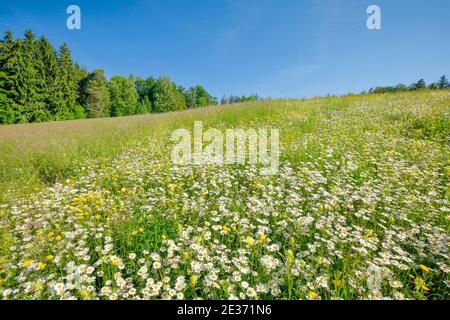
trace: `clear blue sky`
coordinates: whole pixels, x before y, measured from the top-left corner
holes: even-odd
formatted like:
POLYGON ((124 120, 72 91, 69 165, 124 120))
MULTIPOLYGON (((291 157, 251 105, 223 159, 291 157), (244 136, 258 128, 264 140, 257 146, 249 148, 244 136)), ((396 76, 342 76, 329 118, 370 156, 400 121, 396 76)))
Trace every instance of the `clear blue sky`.
POLYGON ((427 82, 436 81, 444 72, 450 78, 450 0, 197 0, 149 0, 119 1, 85 0, 62 1, 0 0, 0 31, 10 29, 19 37, 29 27, 38 35, 45 34, 56 47, 65 41, 69 44, 75 60, 90 70, 102 67, 108 76, 133 74, 140 77, 168 75, 177 83, 186 86, 202 84, 213 94, 219 97, 223 94, 248 94, 256 92, 265 97, 300 97, 361 91, 374 86, 413 82, 423 77, 427 82), (382 31, 371 31, 366 28, 366 7, 371 4, 378 4, 382 10, 382 31), (66 8, 71 4, 79 5, 82 12, 82 30, 69 31, 66 27, 66 8))

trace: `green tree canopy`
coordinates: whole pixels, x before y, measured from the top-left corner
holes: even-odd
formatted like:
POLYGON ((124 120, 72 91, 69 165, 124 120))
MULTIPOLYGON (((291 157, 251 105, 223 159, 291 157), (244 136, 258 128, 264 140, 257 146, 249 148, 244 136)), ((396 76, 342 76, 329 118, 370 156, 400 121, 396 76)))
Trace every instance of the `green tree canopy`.
POLYGON ((154 112, 163 112, 183 110, 186 109, 186 103, 184 98, 182 94, 177 90, 177 86, 166 76, 162 76, 156 80, 153 86, 152 91, 152 108, 154 112))
POLYGON ((213 97, 207 92, 205 88, 200 85, 194 86, 196 87, 191 87, 187 90, 182 87, 177 88, 181 94, 182 93, 185 99, 188 110, 189 109, 206 106, 210 105, 214 105, 218 104, 217 98, 213 97))
POLYGON ((152 77, 148 77, 146 80, 138 78, 135 82, 136 89, 139 97, 138 107, 141 112, 139 113, 145 113, 145 111, 149 112, 153 112, 153 103, 152 105, 153 98, 154 84, 155 86, 156 80, 152 77))
POLYGON ((82 84, 80 100, 85 108, 88 118, 107 117, 110 113, 110 95, 106 79, 104 75, 104 71, 98 68, 88 75, 82 82, 82 84))
POLYGON ((122 116, 137 114, 138 95, 135 87, 134 80, 131 76, 129 79, 120 76, 116 76, 110 79, 109 86, 111 102, 111 116, 122 116))

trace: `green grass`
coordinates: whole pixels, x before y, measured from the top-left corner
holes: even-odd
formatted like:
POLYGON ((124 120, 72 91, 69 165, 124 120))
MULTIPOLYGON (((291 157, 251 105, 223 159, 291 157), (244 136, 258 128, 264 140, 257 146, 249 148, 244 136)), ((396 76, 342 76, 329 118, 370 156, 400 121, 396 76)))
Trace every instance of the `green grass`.
POLYGON ((291 299, 356 299, 379 298, 447 299, 449 291, 447 244, 450 206, 450 94, 447 90, 388 94, 361 95, 294 100, 263 101, 165 114, 0 127, 0 262, 0 293, 5 298, 26 299, 69 298, 108 298, 129 299, 137 295, 146 298, 180 297, 214 299, 230 298, 291 299), (278 175, 266 177, 255 174, 249 166, 197 167, 176 168, 170 161, 172 131, 182 127, 192 130, 194 121, 202 120, 204 129, 279 127, 282 166, 278 175), (57 283, 65 283, 64 292, 53 289, 57 283), (85 267, 92 267, 94 272, 86 274, 85 267))

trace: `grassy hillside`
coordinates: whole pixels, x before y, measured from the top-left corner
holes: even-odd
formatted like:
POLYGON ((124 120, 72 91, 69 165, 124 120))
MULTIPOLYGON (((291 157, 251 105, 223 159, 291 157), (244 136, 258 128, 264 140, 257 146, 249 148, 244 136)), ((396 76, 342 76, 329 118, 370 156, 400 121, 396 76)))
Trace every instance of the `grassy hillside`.
POLYGON ((274 101, 206 108, 167 114, 0 127, 0 209, 0 290, 5 298, 197 298, 286 298, 290 299, 373 298, 448 298, 448 245, 450 201, 450 93, 443 91, 405 93, 274 101), (251 166, 195 167, 174 167, 170 160, 172 131, 181 127, 192 129, 194 120, 203 120, 204 126, 222 129, 275 127, 280 129, 282 167, 278 175, 262 177, 251 166))

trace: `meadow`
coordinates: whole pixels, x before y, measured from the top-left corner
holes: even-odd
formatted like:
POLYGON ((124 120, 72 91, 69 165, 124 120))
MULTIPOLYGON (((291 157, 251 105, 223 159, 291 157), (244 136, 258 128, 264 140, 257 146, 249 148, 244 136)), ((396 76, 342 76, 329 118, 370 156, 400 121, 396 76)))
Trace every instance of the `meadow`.
POLYGON ((9 299, 448 299, 450 291, 449 267, 450 159, 450 91, 425 91, 289 100, 262 101, 201 108, 188 111, 126 117, 5 126, 0 126, 0 298, 9 299), (223 129, 272 127, 280 129, 281 158, 279 174, 261 177, 257 166, 245 165, 206 166, 177 166, 171 163, 171 133, 178 128, 190 128, 200 119, 206 127, 223 129))

